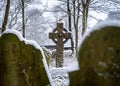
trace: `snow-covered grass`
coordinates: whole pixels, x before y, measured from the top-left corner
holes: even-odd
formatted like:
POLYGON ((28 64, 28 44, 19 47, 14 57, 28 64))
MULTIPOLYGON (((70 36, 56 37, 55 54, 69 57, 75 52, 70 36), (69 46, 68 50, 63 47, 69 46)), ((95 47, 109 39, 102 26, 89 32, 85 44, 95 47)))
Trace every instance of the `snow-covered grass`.
POLYGON ((52 78, 54 85, 55 86, 69 86, 69 77, 68 73, 71 72, 78 70, 79 68, 78 62, 76 56, 75 58, 75 54, 70 54, 73 52, 71 50, 68 50, 64 51, 64 59, 63 63, 64 61, 63 66, 64 67, 58 68, 55 67, 56 63, 55 62, 55 58, 52 58, 51 63, 50 61, 50 66, 49 67, 52 78))
POLYGON ((63 63, 64 67, 69 71, 67 72, 72 72, 80 69, 79 68, 79 67, 77 58, 74 52, 73 54, 71 50, 67 50, 65 51, 64 52, 64 65, 63 63))
POLYGON ((50 71, 54 85, 55 86, 69 86, 69 78, 68 71, 67 71, 65 67, 65 69, 63 68, 54 68, 50 69, 50 71))

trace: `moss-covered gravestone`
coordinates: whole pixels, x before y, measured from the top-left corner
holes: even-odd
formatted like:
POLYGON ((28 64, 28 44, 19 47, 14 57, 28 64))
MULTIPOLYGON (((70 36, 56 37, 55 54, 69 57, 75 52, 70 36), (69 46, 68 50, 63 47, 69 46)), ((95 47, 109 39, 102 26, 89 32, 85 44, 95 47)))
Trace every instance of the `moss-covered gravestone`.
POLYGON ((7 34, 3 34, 0 38, 0 86, 46 86, 50 83, 49 82, 45 69, 45 68, 42 61, 42 55, 40 50, 36 49, 33 45, 25 44, 25 42, 24 41, 20 41, 18 37, 16 35, 9 33, 7 34))
MULTIPOLYGON (((105 22, 100 25, 97 25, 101 27, 95 27, 96 29, 94 31, 90 32, 89 36, 86 36, 80 47, 79 52, 78 60, 79 62, 80 70, 72 73, 70 73, 70 86, 120 86, 120 27, 119 27, 120 25, 118 25, 113 22, 109 23, 106 25, 104 24, 105 22)), ((119 22, 118 24, 120 24, 119 22)))

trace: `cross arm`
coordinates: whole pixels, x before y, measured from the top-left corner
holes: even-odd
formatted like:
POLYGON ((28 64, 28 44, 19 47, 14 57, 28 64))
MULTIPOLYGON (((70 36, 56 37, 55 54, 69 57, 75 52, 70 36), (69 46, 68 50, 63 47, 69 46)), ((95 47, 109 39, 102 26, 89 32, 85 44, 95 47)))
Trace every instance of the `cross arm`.
POLYGON ((49 38, 52 39, 53 42, 57 44, 57 40, 55 40, 58 36, 58 34, 56 33, 49 33, 49 38))
POLYGON ((70 39, 71 37, 71 33, 67 33, 69 32, 66 33, 62 36, 67 39, 70 39))
POLYGON ((49 37, 50 39, 54 39, 58 37, 58 34, 56 33, 49 33, 49 37))

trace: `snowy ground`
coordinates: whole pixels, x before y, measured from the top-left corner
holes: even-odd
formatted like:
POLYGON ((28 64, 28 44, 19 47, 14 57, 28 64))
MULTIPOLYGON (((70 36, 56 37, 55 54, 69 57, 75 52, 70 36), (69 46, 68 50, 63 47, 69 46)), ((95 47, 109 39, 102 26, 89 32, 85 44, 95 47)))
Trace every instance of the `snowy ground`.
POLYGON ((52 77, 52 81, 54 86, 69 86, 69 78, 68 71, 66 69, 62 68, 53 68, 49 70, 51 71, 50 72, 52 77))
POLYGON ((57 86, 69 86, 69 77, 68 73, 79 69, 77 59, 75 56, 75 54, 72 54, 71 56, 71 51, 65 51, 64 54, 64 64, 62 65, 65 65, 61 68, 55 68, 55 59, 51 61, 49 68, 52 80, 53 85, 52 83, 52 85, 57 86))

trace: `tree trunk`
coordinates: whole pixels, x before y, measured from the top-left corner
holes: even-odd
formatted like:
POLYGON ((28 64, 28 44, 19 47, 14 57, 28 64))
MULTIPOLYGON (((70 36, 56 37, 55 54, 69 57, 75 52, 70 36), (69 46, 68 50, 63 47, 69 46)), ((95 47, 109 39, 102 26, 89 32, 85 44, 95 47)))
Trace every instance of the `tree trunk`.
POLYGON ((86 0, 86 2, 83 0, 82 1, 82 5, 83 9, 82 14, 82 36, 84 34, 87 27, 87 23, 88 13, 90 0, 86 0))
MULTIPOLYGON (((71 25, 71 15, 70 4, 69 0, 67 0, 67 7, 68 19, 68 27, 70 32, 72 32, 71 25)), ((74 52, 74 43, 73 38, 71 33, 71 42, 72 52, 74 52)))
POLYGON ((24 39, 25 37, 25 29, 24 16, 24 0, 21 0, 22 6, 22 31, 24 32, 22 32, 24 39))
POLYGON ((76 2, 77 1, 73 0, 73 19, 75 32, 75 51, 77 55, 77 46, 78 42, 77 44, 78 40, 77 42, 78 38, 78 34, 77 36, 78 31, 77 33, 76 22, 76 13, 75 4, 76 2))
POLYGON ((86 19, 86 11, 83 7, 82 19, 82 36, 85 32, 86 28, 86 22, 87 24, 86 19))
POLYGON ((7 2, 5 14, 4 20, 2 26, 2 31, 3 33, 6 29, 6 27, 8 20, 9 13, 10 5, 10 0, 7 0, 7 2))
POLYGON ((78 24, 74 27, 76 27, 75 32, 75 39, 76 37, 75 43, 76 55, 77 57, 78 49, 78 24))
POLYGON ((79 20, 80 16, 79 18, 80 14, 79 16, 80 10, 80 5, 81 5, 79 0, 75 1, 77 0, 73 0, 73 18, 75 31, 75 44, 76 56, 78 52, 78 37, 79 39, 78 34, 78 26, 79 20), (77 8, 76 10, 76 4, 75 6, 76 2, 78 7, 77 8))

